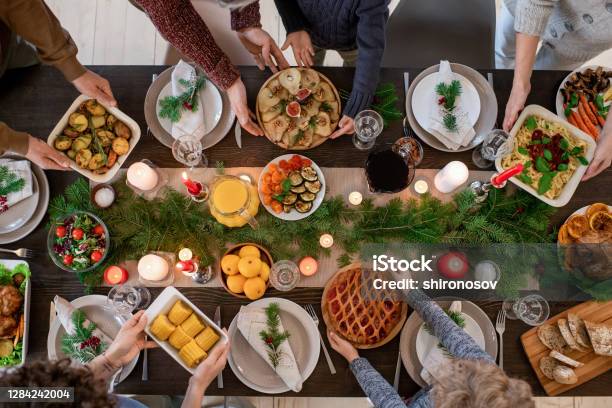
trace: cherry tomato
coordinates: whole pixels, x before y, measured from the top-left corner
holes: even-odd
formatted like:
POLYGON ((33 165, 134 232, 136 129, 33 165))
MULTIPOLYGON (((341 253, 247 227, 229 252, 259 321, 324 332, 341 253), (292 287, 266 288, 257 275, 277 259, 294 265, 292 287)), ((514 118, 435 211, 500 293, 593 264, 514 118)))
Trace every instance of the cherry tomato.
POLYGON ((84 231, 80 228, 74 228, 72 232, 72 238, 77 241, 82 239, 84 235, 84 231))
POLYGON ((58 238, 62 238, 66 236, 66 227, 62 225, 56 227, 55 234, 58 238))
POLYGON ((92 262, 96 263, 100 261, 101 260, 103 256, 101 252, 96 250, 91 253, 90 258, 92 261, 92 262))
POLYGON ((289 164, 290 163, 285 160, 284 159, 279 162, 279 167, 284 170, 286 170, 290 168, 289 164))
POLYGON ((64 255, 63 259, 63 263, 66 265, 71 265, 73 263, 74 259, 73 255, 69 254, 65 255, 64 255))
POLYGON ((307 167, 311 165, 312 163, 313 162, 309 159, 304 158, 303 160, 302 158, 302 165, 303 167, 307 167))
POLYGON ((101 224, 97 224, 93 229, 93 233, 100 236, 104 234, 104 229, 101 224))

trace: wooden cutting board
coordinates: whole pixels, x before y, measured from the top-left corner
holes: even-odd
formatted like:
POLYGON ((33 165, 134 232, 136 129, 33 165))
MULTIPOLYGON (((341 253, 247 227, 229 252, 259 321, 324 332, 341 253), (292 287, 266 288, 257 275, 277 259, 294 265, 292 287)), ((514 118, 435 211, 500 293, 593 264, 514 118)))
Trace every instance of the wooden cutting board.
MULTIPOLYGON (((595 354, 592 350, 588 352, 581 352, 573 351, 567 354, 570 357, 585 364, 584 366, 574 369, 578 379, 578 383, 569 385, 565 384, 560 384, 547 378, 541 371, 539 367, 539 362, 540 358, 549 354, 550 350, 542 344, 537 335, 537 326, 524 333, 521 337, 521 341, 530 363, 547 395, 554 396, 561 394, 578 386, 612 369, 612 357, 600 356, 595 354)), ((556 324, 557 320, 561 318, 566 318, 569 312, 575 313, 583 319, 597 323, 603 323, 612 324, 612 301, 602 302, 589 301, 573 307, 549 319, 546 323, 551 324, 556 324)))

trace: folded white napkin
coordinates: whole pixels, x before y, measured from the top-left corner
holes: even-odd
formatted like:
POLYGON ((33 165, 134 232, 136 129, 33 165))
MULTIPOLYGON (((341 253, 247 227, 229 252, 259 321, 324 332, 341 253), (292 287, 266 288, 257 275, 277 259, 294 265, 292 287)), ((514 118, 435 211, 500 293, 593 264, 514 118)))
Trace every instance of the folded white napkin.
MULTIPOLYGON (((259 308, 242 306, 238 316, 237 326, 241 333, 258 354, 274 369, 277 374, 290 389, 296 392, 301 390, 303 381, 292 350, 288 341, 284 341, 279 347, 282 356, 277 367, 275 369, 270 362, 268 355, 268 348, 260 336, 260 332, 267 329, 265 309, 259 308)), ((279 331, 283 333, 284 329, 281 321, 279 331)))
POLYGON ((32 171, 31 172, 30 162, 26 160, 0 159, 0 166, 6 166, 11 172, 16 174, 19 178, 23 178, 25 180, 25 184, 22 190, 8 194, 6 203, 9 208, 21 201, 32 196, 33 192, 32 171))
MULTIPOLYGON (((457 97, 456 102, 456 106, 453 112, 457 119, 457 131, 452 132, 447 130, 443 123, 443 118, 446 112, 443 106, 438 104, 439 96, 432 88, 432 98, 430 116, 429 120, 428 131, 447 147, 452 150, 457 150, 459 147, 468 145, 475 136, 475 132, 473 128, 470 124, 468 114, 461 108, 461 96, 457 97)), ((440 83, 450 84, 455 78, 451 69, 449 61, 441 61, 439 71, 437 75, 436 85, 440 83)))
MULTIPOLYGON (((181 117, 179 121, 172 124, 172 135, 175 139, 185 134, 190 134, 199 139, 204 135, 205 128, 204 117, 202 110, 204 108, 200 102, 196 111, 184 110, 181 113, 181 117)), ((172 88, 172 92, 173 96, 179 96, 187 90, 187 87, 179 83, 180 78, 189 81, 196 79, 197 73, 195 68, 181 59, 174 69, 171 76, 172 88)))
MULTIPOLYGON (((421 372, 421 378, 429 384, 439 377, 445 366, 453 358, 445 351, 440 349, 436 343, 431 349, 424 360, 423 368, 421 372)), ((461 301, 454 301, 449 308, 450 311, 461 312, 461 301)))

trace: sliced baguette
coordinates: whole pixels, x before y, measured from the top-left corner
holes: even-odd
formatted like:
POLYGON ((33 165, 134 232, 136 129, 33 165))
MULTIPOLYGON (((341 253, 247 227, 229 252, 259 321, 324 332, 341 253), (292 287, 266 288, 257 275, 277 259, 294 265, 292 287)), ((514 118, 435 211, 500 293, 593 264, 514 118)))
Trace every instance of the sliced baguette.
POLYGON ((579 316, 573 313, 568 313, 568 325, 571 333, 574 338, 579 345, 587 349, 591 349, 592 346, 583 321, 579 316))
POLYGON ((538 327, 537 332, 538 337, 540 340, 548 349, 555 350, 561 353, 566 352, 567 344, 562 335, 557 325, 545 324, 538 327))
POLYGON ((576 368, 584 366, 584 364, 569 357, 565 355, 554 350, 552 350, 549 354, 549 356, 559 361, 560 362, 572 367, 576 368))
POLYGON ((557 325, 563 338, 569 347, 573 350, 582 352, 586 351, 582 346, 578 345, 577 341, 572 335, 570 330, 566 319, 560 318, 562 319, 557 320, 557 325))
POLYGON ((545 376, 551 380, 554 380, 554 376, 553 374, 554 370, 559 364, 559 362, 555 359, 549 356, 545 356, 540 359, 539 364, 540 369, 544 375, 545 376))
POLYGON ((612 356, 612 327, 602 323, 595 323, 585 320, 584 323, 595 353, 604 356, 612 356))
POLYGON ((558 364, 553 371, 553 377, 556 382, 563 384, 573 384, 577 383, 578 379, 576 375, 574 370, 566 366, 558 364))

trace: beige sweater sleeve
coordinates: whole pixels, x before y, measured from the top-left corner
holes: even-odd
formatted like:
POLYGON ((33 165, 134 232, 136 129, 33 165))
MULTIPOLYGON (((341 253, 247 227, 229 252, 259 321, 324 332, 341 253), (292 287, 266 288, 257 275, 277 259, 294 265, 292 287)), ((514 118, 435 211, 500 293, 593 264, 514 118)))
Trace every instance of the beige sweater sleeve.
POLYGON ((16 153, 25 156, 28 150, 29 134, 13 130, 4 123, 0 121, 0 155, 6 153, 16 153))
POLYGON ((85 72, 85 68, 79 63, 76 57, 78 49, 68 33, 61 26, 58 20, 42 0, 14 0, 6 1, 2 0, 0 4, 0 19, 14 32, 35 46, 42 61, 59 69, 69 82, 81 76, 85 72))
POLYGON ((556 7, 559 0, 518 0, 516 5, 515 14, 515 20, 514 25, 515 31, 528 35, 541 37, 544 32, 554 8, 556 7))

